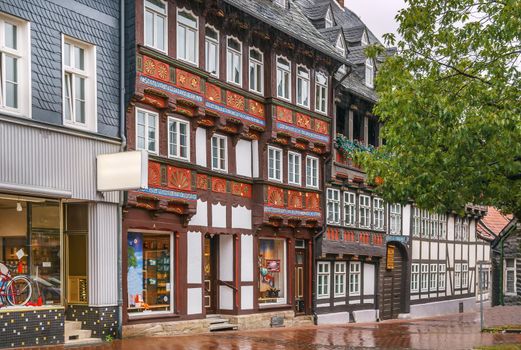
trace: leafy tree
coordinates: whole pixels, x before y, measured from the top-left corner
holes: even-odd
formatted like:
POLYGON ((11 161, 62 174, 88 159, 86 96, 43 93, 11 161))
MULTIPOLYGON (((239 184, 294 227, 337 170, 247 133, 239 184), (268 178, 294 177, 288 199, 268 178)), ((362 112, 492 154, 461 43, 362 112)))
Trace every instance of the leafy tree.
MULTIPOLYGON (((406 0, 406 7, 395 16, 399 24, 399 41, 392 33, 385 36, 387 44, 396 46, 398 53, 388 58, 378 71, 376 86, 380 98, 374 112, 385 122, 381 133, 386 143, 375 153, 361 153, 357 155, 367 171, 369 179, 380 184, 377 188, 388 201, 405 202, 412 199, 421 207, 439 211, 455 210, 461 212, 467 203, 496 206, 521 218, 521 88, 520 82, 521 52, 521 0, 406 0)), ((375 56, 382 53, 382 47, 369 47, 366 51, 368 55, 375 56)))

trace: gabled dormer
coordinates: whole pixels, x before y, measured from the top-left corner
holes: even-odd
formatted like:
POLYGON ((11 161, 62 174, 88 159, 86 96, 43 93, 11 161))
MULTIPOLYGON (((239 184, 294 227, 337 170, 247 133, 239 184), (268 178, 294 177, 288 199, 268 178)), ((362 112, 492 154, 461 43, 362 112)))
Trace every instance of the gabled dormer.
POLYGON ((324 20, 325 20, 325 28, 330 28, 334 26, 335 24, 332 12, 330 7, 328 7, 327 12, 326 12, 324 20))
POLYGON ((273 0, 273 3, 276 4, 276 5, 286 9, 288 8, 288 0, 273 0))
POLYGON ((346 48, 345 39, 342 31, 340 31, 335 44, 335 47, 340 54, 345 58, 346 56, 346 48))
POLYGON ((374 88, 375 65, 374 59, 370 58, 367 58, 365 62, 365 85, 371 88, 374 88))
POLYGON ((368 33, 367 35, 367 30, 365 27, 362 33, 361 40, 361 45, 363 46, 367 46, 369 44, 368 33))

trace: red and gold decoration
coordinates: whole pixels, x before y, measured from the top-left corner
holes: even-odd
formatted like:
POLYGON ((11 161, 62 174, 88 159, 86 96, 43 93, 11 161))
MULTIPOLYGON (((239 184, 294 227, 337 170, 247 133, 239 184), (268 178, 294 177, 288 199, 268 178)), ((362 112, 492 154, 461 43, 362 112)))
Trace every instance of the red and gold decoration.
POLYGON ((208 190, 208 181, 209 177, 207 175, 203 174, 197 174, 196 179, 196 188, 199 189, 204 190, 208 190))
POLYGON ((165 63, 153 59, 147 56, 143 56, 143 71, 146 75, 165 81, 169 82, 169 65, 165 63))
POLYGON ((148 167, 148 183, 150 187, 159 187, 161 184, 161 166, 159 163, 153 162, 149 162, 148 167))
POLYGON ((311 129, 311 117, 308 116, 300 113, 297 113, 296 116, 296 125, 303 128, 307 129, 311 129))
POLYGON ((288 208, 293 209, 302 209, 303 207, 303 197, 302 192, 298 191, 289 190, 287 191, 288 195, 288 208))
POLYGON ((220 87, 216 85, 207 82, 206 85, 206 98, 211 101, 219 103, 223 102, 222 101, 222 92, 220 87))
POLYGON ((222 193, 226 193, 226 180, 221 178, 213 177, 211 183, 212 181, 212 190, 213 192, 222 193))
POLYGON ((249 102, 249 112, 255 116, 259 117, 263 119, 264 119, 265 115, 264 117, 265 112, 264 105, 261 103, 250 99, 249 102))
POLYGON ((174 189, 184 191, 191 191, 191 174, 190 170, 186 169, 178 168, 172 166, 168 166, 168 187, 174 189))
POLYGON ((245 107, 245 98, 242 96, 238 94, 231 92, 232 91, 227 91, 226 96, 226 102, 227 106, 228 106, 235 109, 243 111, 245 107))
POLYGON ((326 134, 326 136, 329 132, 329 127, 328 123, 319 119, 314 119, 314 131, 315 131, 321 134, 326 134))
POLYGON ((177 83, 179 86, 196 92, 200 92, 201 90, 201 80, 199 76, 192 74, 180 69, 176 70, 177 83))
POLYGON ((292 112, 290 109, 284 107, 278 106, 276 108, 276 112, 277 120, 288 123, 292 124, 293 123, 293 119, 292 112))
POLYGON ((238 196, 247 198, 251 198, 252 194, 252 186, 248 184, 236 182, 234 180, 231 185, 231 190, 232 194, 238 196))
POLYGON ((306 208, 309 210, 319 211, 320 209, 320 194, 318 193, 306 193, 305 198, 306 196, 306 208))
POLYGON ((267 195, 268 200, 268 204, 269 206, 278 207, 283 207, 284 205, 284 192, 282 188, 280 188, 272 186, 268 186, 267 190, 268 192, 268 197, 267 195))

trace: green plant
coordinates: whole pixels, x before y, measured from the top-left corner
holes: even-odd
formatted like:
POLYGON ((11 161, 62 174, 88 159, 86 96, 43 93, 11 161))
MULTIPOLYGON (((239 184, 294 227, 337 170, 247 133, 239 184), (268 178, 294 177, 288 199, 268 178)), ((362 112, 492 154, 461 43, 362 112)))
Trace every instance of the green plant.
POLYGON ((109 343, 113 341, 114 341, 114 339, 111 335, 107 335, 105 338, 105 342, 109 342, 109 343))

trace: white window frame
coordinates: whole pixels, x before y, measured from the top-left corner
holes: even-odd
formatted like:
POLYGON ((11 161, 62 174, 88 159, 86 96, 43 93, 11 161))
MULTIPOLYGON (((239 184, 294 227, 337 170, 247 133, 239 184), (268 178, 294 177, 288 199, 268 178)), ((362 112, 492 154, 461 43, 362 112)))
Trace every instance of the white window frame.
POLYGON ((384 230, 385 226, 385 220, 384 222, 385 214, 385 206, 384 202, 382 198, 374 197, 373 200, 373 208, 372 206, 373 211, 372 215, 373 219, 373 228, 376 230, 384 230))
POLYGON ((218 134, 214 134, 211 139, 210 143, 211 153, 211 164, 212 170, 223 172, 228 172, 228 139, 226 136, 218 134), (219 154, 215 155, 214 153, 215 151, 213 145, 214 139, 219 140, 217 143, 217 151, 219 154), (214 156, 217 156, 217 160, 218 166, 214 166, 214 156), (221 150, 221 144, 220 140, 224 140, 223 145, 225 146, 221 150), (224 164, 224 167, 219 166, 222 160, 224 164), (224 158, 220 157, 220 153, 224 153, 224 158))
POLYGON ((346 53, 345 42, 344 42, 342 34, 340 34, 337 39, 335 46, 338 51, 342 57, 346 58, 346 53))
POLYGON ((330 8, 328 8, 328 9, 325 16, 324 21, 325 19, 325 28, 330 28, 334 26, 334 21, 331 12, 330 8))
POLYGON ((364 46, 368 45, 369 41, 368 43, 368 36, 366 31, 364 30, 362 34, 361 41, 361 45, 364 46))
POLYGON ((467 242, 469 239, 470 223, 468 218, 466 217, 462 219, 462 223, 461 238, 462 241, 467 242))
POLYGON ((171 158, 182 159, 180 160, 190 161, 190 123, 184 120, 177 118, 172 117, 168 117, 167 130, 168 138, 167 136, 168 142, 168 156, 171 158), (186 157, 180 156, 182 146, 180 140, 181 142, 180 126, 181 124, 185 125, 186 129, 186 145, 183 146, 186 148, 186 157), (176 154, 171 152, 171 144, 174 140, 172 139, 171 130, 171 125, 175 123, 177 125, 175 133, 176 141, 176 154))
POLYGON ((401 223, 402 217, 402 209, 401 204, 395 203, 393 204, 389 204, 389 233, 392 235, 400 235, 402 230, 401 231, 402 221, 401 223))
POLYGON ((291 61, 287 58, 283 56, 276 56, 276 89, 277 97, 283 100, 287 101, 291 101, 291 61), (279 80, 282 82, 287 81, 283 85, 283 91, 287 90, 288 94, 287 97, 279 94, 279 80), (279 65, 279 60, 283 60, 287 62, 288 68, 279 65), (285 80, 283 76, 287 74, 287 80, 285 80))
POLYGON ((439 217, 439 223, 438 221, 439 229, 439 239, 445 240, 447 236, 446 234, 447 232, 447 215, 445 214, 440 214, 439 217))
POLYGON ((327 188, 327 205, 326 207, 327 223, 331 224, 335 224, 340 225, 340 191, 337 189, 327 188))
POLYGON ((445 290, 446 286, 446 264, 443 263, 438 265, 438 290, 443 291, 445 290))
POLYGON ((419 290, 419 280, 420 276, 419 271, 419 265, 418 263, 414 263, 412 264, 411 265, 411 293, 420 291, 419 290))
POLYGON ((268 179, 272 181, 283 182, 283 150, 279 148, 271 146, 268 146, 268 153, 267 151, 268 157, 267 156, 268 163, 267 167, 268 173, 268 179), (270 175, 270 169, 273 169, 273 176, 270 175), (275 153, 279 155, 279 158, 275 157, 275 153), (277 178, 277 170, 280 174, 277 178))
POLYGON ((461 266, 461 280, 462 278, 461 287, 464 288, 468 288, 469 274, 468 263, 462 263, 461 266))
POLYGON ((365 228, 370 228, 371 222, 371 197, 366 195, 360 195, 359 198, 359 205, 358 222, 360 227, 365 228))
POLYGON ((273 0, 274 3, 279 6, 283 8, 284 8, 288 7, 286 5, 286 0, 273 0))
POLYGON ((242 86, 243 76, 242 78, 243 73, 242 60, 243 45, 241 41, 237 37, 231 36, 226 36, 226 78, 227 82, 238 86, 242 86), (238 60, 239 82, 233 80, 233 62, 235 56, 238 56, 238 60), (240 48, 239 50, 233 49, 235 48, 230 47, 229 43, 230 39, 239 43, 240 48))
POLYGON ((159 113, 148 110, 142 108, 136 107, 135 110, 136 136, 135 142, 136 150, 142 149, 150 153, 155 154, 159 154, 159 113), (144 142, 145 148, 139 147, 138 138, 138 115, 140 112, 145 114, 145 123, 144 125, 145 129, 144 138, 144 142), (154 124, 155 131, 154 150, 148 150, 149 138, 149 127, 150 129, 149 120, 149 116, 153 116, 155 119, 155 126, 154 124))
POLYGON ((319 188, 320 181, 319 180, 319 159, 316 157, 311 156, 307 156, 306 159, 306 187, 313 188, 319 188))
POLYGON ((178 59, 193 65, 198 66, 199 62, 199 17, 195 15, 192 11, 185 8, 178 8, 176 13, 177 15, 176 28, 177 34, 176 38, 177 50, 177 59, 178 59), (187 53, 190 44, 195 45, 194 56, 195 54, 194 61, 192 61, 187 57, 180 57, 180 48, 181 40, 179 39, 180 33, 179 27, 183 27, 185 31, 190 31, 194 32, 195 41, 192 43, 185 37, 184 41, 186 46, 185 47, 185 53, 187 53), (185 12, 191 15, 195 18, 196 23, 195 28, 188 25, 180 22, 180 12, 185 12))
POLYGON ((340 261, 342 262, 335 262, 334 265, 334 297, 345 297, 346 295, 346 276, 347 272, 346 267, 347 265, 345 261, 340 261))
POLYGON ((458 216, 455 216, 454 231, 454 240, 457 241, 461 241, 462 237, 462 218, 458 216))
POLYGON ((361 292, 361 262, 349 262, 349 296, 360 296, 361 292))
POLYGON ((373 88, 374 88, 374 63, 371 58, 367 58, 365 64, 365 83, 368 87, 373 88))
POLYGON ((155 8, 147 7, 147 0, 144 0, 143 3, 144 8, 143 15, 143 26, 144 24, 143 32, 144 36, 143 41, 145 46, 155 49, 164 53, 168 53, 168 1, 158 0, 166 6, 163 14, 155 8), (156 28, 156 17, 160 17, 164 19, 163 37, 164 39, 163 45, 164 49, 158 47, 156 28), (147 27, 146 14, 147 12, 151 13, 153 17, 152 21, 153 21, 152 25, 153 31, 152 37, 153 43, 147 43, 147 27))
POLYGON ((421 226, 421 211, 418 207, 414 206, 413 209, 413 231, 412 233, 414 237, 418 237, 420 236, 421 226))
POLYGON ((317 264, 317 299, 326 299, 330 297, 330 267, 331 263, 328 261, 318 261, 317 264))
POLYGON ((67 126, 85 130, 93 131, 97 131, 97 82, 96 59, 96 46, 89 44, 73 38, 62 35, 62 89, 63 123, 67 126), (75 110, 76 105, 75 90, 75 84, 76 76, 85 80, 85 95, 84 99, 85 109, 85 123, 76 121, 75 110), (71 66, 65 66, 65 50, 66 44, 71 46, 70 55, 70 59, 71 65, 74 60, 74 47, 83 49, 84 55, 84 70, 71 66), (68 93, 70 97, 71 105, 67 106, 66 91, 66 75, 70 77, 69 88, 68 93), (66 119, 65 109, 69 109, 70 120, 66 119))
POLYGON ((421 292, 428 292, 429 290, 429 264, 423 263, 422 262, 421 267, 420 282, 420 286, 421 292))
POLYGON ((437 291, 438 289, 438 265, 437 263, 433 263, 431 264, 430 265, 430 283, 429 290, 432 291, 437 291))
POLYGON ((356 194, 352 192, 346 191, 344 193, 344 225, 346 226, 350 226, 352 227, 356 225, 357 214, 356 211, 356 194))
POLYGON ((301 154, 295 152, 289 151, 288 154, 288 182, 289 184, 298 185, 300 186, 302 181, 301 177, 302 171, 302 159, 301 154), (293 159, 293 163, 292 165, 291 159, 293 159))
POLYGON ((296 83, 297 95, 296 97, 297 101, 296 100, 297 105, 309 109, 310 107, 310 87, 311 75, 309 68, 303 65, 297 65, 296 83), (302 92, 306 91, 305 92, 307 97, 307 103, 303 103, 298 99, 303 100, 303 96, 302 92), (305 90, 302 89, 305 82, 306 88, 305 90), (305 71, 305 73, 301 73, 301 71, 305 71), (303 74, 307 74, 307 78, 305 75, 303 74), (301 82, 299 86, 299 81, 301 82))
MULTIPOLYGON (((249 91, 262 95, 263 95, 264 91, 264 57, 263 52, 259 49, 255 47, 250 47, 249 50, 248 59, 249 63, 248 68, 249 87, 249 91), (257 70, 260 70, 260 90, 255 89, 252 85, 251 73, 252 65, 255 69, 255 73, 257 73, 257 70), (259 53, 261 58, 260 61, 257 59, 252 57, 251 54, 252 51, 259 53)), ((255 78, 258 75, 254 74, 255 78)), ((256 83, 256 78, 255 81, 256 83)))
POLYGON ((328 77, 326 74, 317 71, 315 74, 315 111, 323 114, 327 115, 328 111, 328 77), (318 77, 319 76, 325 77, 325 83, 320 83, 318 77))
POLYGON ((0 113, 21 117, 26 117, 31 118, 31 97, 32 93, 31 88, 31 36, 30 23, 0 12, 0 64, 1 68, 0 77, 0 113), (16 59, 16 64, 17 82, 11 82, 17 85, 17 107, 7 106, 5 92, 6 94, 7 75, 5 69, 6 56, 16 59), (16 48, 8 47, 5 38, 5 29, 6 23, 16 27, 16 48))
POLYGON ((205 70, 212 75, 219 78, 219 65, 220 59, 219 61, 220 51, 220 32, 214 27, 210 25, 206 25, 205 30, 205 70), (213 45, 215 48, 216 55, 213 59, 215 66, 215 72, 211 72, 209 67, 210 63, 209 47, 213 45), (213 31, 217 34, 217 39, 207 36, 208 30, 209 29, 213 31))
POLYGON ((461 288, 461 263, 455 263, 454 266, 454 288, 457 289, 461 288))
POLYGON ((504 258, 504 281, 503 286, 504 294, 507 295, 517 295, 517 259, 513 258, 504 258), (507 275, 513 272, 514 277, 513 290, 514 291, 508 291, 508 286, 507 282, 508 280, 507 275), (514 262, 513 266, 508 266, 507 262, 508 260, 512 260, 514 262))

